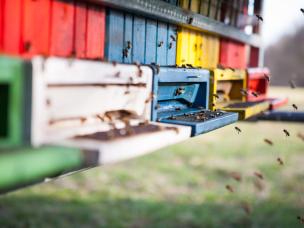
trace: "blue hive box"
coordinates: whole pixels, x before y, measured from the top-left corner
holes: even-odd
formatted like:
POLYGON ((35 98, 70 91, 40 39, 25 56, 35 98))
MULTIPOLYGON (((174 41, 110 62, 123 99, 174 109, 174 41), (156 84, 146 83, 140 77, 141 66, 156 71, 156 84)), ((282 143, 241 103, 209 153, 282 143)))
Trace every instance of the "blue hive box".
POLYGON ((147 64, 156 63, 160 65, 175 65, 176 57, 176 26, 155 20, 149 19, 120 11, 109 9, 107 12, 107 20, 106 39, 105 56, 108 61, 114 61, 122 63, 129 63, 138 62, 142 64, 147 64))
POLYGON ((235 122, 238 120, 238 113, 230 113, 218 110, 216 111, 212 111, 208 110, 209 92, 209 79, 210 75, 208 70, 198 69, 190 69, 170 67, 163 67, 157 68, 152 66, 154 69, 154 79, 153 88, 154 98, 152 104, 152 120, 165 123, 183 125, 192 127, 192 136, 193 136, 208 132, 235 122))

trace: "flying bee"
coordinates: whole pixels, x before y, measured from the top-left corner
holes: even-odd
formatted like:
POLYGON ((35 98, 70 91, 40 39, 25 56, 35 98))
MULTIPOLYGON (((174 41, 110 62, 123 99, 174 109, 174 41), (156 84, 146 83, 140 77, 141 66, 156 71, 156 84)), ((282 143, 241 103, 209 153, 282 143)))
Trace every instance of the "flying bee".
POLYGON ((162 47, 164 43, 163 41, 160 41, 158 45, 158 47, 162 47))
POLYGON ((257 190, 260 191, 264 190, 265 189, 265 185, 264 184, 261 180, 257 179, 254 180, 254 185, 257 190))
POLYGON ((268 139, 264 139, 264 142, 271 146, 273 146, 273 142, 272 141, 268 139))
POLYGON ((260 179, 263 180, 264 178, 262 174, 258 172, 254 172, 254 175, 260 179))
POLYGON ((121 71, 119 71, 115 73, 114 76, 114 77, 119 78, 121 73, 119 72, 121 71))
POLYGON ((117 64, 117 62, 116 61, 112 61, 112 65, 115 67, 117 64))
POLYGON ((168 119, 172 120, 176 120, 176 116, 175 118, 173 115, 168 118, 168 119))
POLYGON ((303 134, 299 132, 297 135, 300 139, 304 141, 304 134, 303 134))
POLYGON ((260 15, 256 14, 256 16, 259 21, 263 21, 263 19, 260 15))
POLYGON ((188 20, 188 24, 192 24, 194 19, 192 18, 194 17, 189 17, 188 20))
POLYGON ((172 35, 170 35, 170 38, 173 39, 171 40, 175 42, 176 40, 176 38, 172 35))
POLYGON ((291 135, 290 134, 285 128, 283 131, 287 137, 291 135))
POLYGON ((296 85, 294 81, 292 79, 291 81, 290 79, 289 84, 292 89, 295 89, 296 87, 296 85))
POLYGON ((140 67, 138 70, 137 76, 140 77, 142 77, 143 73, 143 71, 140 67))
POLYGON ((243 181, 242 180, 242 177, 240 173, 238 172, 231 172, 230 175, 230 177, 239 182, 243 181))
POLYGON ((300 10, 304 15, 304 9, 302 8, 300 10))
POLYGON ((233 186, 227 185, 225 187, 229 192, 234 193, 234 189, 231 187, 233 186))
POLYGON ((234 72, 235 70, 235 69, 231 67, 227 68, 234 72))
POLYGON ((241 89, 240 91, 243 96, 247 96, 248 95, 248 91, 244 89, 241 89))
POLYGON ((154 92, 150 93, 149 97, 145 100, 145 103, 148 103, 154 99, 155 97, 154 93, 152 93, 154 92))
POLYGON ((256 92, 252 91, 252 93, 251 93, 254 97, 258 97, 260 95, 256 92))
POLYGON ((266 74, 264 74, 264 78, 268 81, 266 82, 270 82, 270 77, 266 74))
POLYGON ((172 41, 171 43, 170 41, 168 48, 171 49, 172 49, 173 45, 172 41))
POLYGON ((127 49, 131 49, 132 48, 132 44, 131 41, 127 41, 127 49))
POLYGON ((219 99, 219 95, 215 94, 212 95, 217 99, 219 99))
POLYGON ((242 202, 241 205, 241 207, 247 215, 250 215, 252 210, 251 209, 251 208, 248 202, 242 202))
POLYGON ((86 122, 87 119, 84 117, 80 117, 80 121, 82 125, 84 122, 86 122))
POLYGON ((125 48, 123 50, 123 58, 127 58, 128 56, 129 51, 127 50, 129 49, 125 48))
POLYGON ((235 125, 235 130, 236 130, 238 134, 242 132, 240 128, 236 126, 235 125))
POLYGON ((280 165, 284 165, 284 164, 283 160, 279 157, 278 156, 277 161, 280 165))
POLYGON ((296 104, 292 104, 292 107, 296 110, 298 110, 298 108, 296 104))
POLYGON ((186 64, 185 63, 186 67, 193 68, 194 68, 192 64, 186 64))

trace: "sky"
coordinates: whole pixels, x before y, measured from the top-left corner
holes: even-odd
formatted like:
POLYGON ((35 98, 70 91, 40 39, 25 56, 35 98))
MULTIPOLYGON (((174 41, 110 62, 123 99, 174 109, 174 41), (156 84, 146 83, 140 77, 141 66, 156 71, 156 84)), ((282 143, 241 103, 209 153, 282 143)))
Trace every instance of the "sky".
POLYGON ((304 14, 299 10, 304 7, 304 0, 264 0, 264 6, 263 19, 264 19, 262 31, 262 35, 263 43, 266 47, 271 44, 277 41, 281 37, 286 34, 294 33, 301 25, 304 25, 304 14))

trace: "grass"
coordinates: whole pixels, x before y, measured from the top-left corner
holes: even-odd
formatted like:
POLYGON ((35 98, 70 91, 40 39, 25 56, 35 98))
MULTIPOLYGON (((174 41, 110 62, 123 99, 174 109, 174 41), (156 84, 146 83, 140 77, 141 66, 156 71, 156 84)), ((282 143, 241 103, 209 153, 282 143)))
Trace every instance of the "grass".
MULTIPOLYGON (((295 136, 299 132, 304 133, 303 124, 294 123, 262 122, 254 123, 240 122, 201 136, 193 138, 183 143, 166 148, 144 157, 114 165, 97 168, 9 194, 0 198, 0 227, 303 227, 297 219, 297 215, 304 215, 304 141, 295 136), (265 179, 261 181, 262 189, 258 189, 254 184, 257 179, 254 175, 256 171, 261 172, 265 179), (230 176, 230 172, 239 172, 242 177, 242 182, 237 182, 230 176), (241 205, 245 203, 249 205, 251 212, 248 216, 241 205), (266 137, 274 142, 273 146, 268 145, 262 141, 266 137), (225 185, 233 186, 234 194, 226 190, 225 185), (286 137, 282 130, 287 128, 292 136, 286 137), (280 166, 276 160, 280 156, 284 162, 284 166, 280 166), (237 134, 233 126, 237 126, 242 130, 242 134, 237 134)), ((304 90, 298 89, 294 90, 281 88, 272 90, 270 94, 289 94, 292 103, 296 103, 303 112, 304 104, 304 90)))

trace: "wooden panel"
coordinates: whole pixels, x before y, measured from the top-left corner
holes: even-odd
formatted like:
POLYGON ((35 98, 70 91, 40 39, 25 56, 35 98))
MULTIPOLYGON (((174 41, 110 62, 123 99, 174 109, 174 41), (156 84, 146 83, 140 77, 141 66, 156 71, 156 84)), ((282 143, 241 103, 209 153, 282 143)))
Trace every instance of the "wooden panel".
POLYGON ((5 0, 4 5, 4 17, 3 38, 3 48, 5 53, 8 54, 15 55, 19 55, 22 51, 21 35, 22 31, 22 14, 23 4, 22 0, 5 0))
POLYGON ((167 45, 168 43, 167 60, 167 65, 175 65, 176 61, 176 55, 177 37, 177 33, 176 31, 177 27, 172 25, 169 25, 168 28, 168 40, 167 45))
POLYGON ((188 57, 187 64, 191 64, 193 67, 195 64, 195 62, 197 50, 196 39, 198 33, 194 31, 190 30, 189 32, 188 43, 189 47, 188 45, 188 57))
POLYGON ((184 9, 189 10, 190 6, 190 0, 179 0, 179 6, 183 8, 184 9))
MULTIPOLYGON (((124 63, 132 63, 132 50, 134 45, 136 45, 136 43, 133 44, 133 15, 129 14, 125 14, 124 19, 124 41, 123 46, 125 50, 128 50, 128 52, 124 58, 124 63)), ((150 36, 153 37, 152 33, 150 33, 150 36)))
POLYGON ((134 47, 133 45, 132 60, 134 62, 144 63, 145 61, 145 19, 141 17, 134 16, 133 29, 133 41, 134 47))
POLYGON ((200 1, 202 0, 191 0, 190 5, 190 9, 192 12, 199 13, 200 9, 200 1))
POLYGON ((87 24, 87 4, 79 0, 77 0, 75 4, 75 50, 75 54, 77 58, 86 58, 86 44, 87 24))
POLYGON ((105 9, 99 6, 95 5, 89 5, 88 8, 88 13, 87 36, 87 40, 86 44, 87 48, 87 58, 92 59, 100 59, 104 57, 104 51, 105 29, 105 9))
MULTIPOLYGON (((110 61, 124 62, 123 61, 123 54, 124 44, 123 46, 124 33, 123 29, 124 23, 124 14, 118 11, 110 10, 107 14, 106 39, 106 58, 110 61)), ((127 55, 131 55, 130 50, 127 55)))
POLYGON ((187 63, 188 59, 188 52, 189 48, 190 48, 188 43, 189 37, 189 30, 184 28, 179 28, 178 32, 177 43, 176 61, 176 63, 179 67, 180 66, 187 63))
POLYGON ((249 67, 258 67, 259 63, 259 49, 254 47, 250 47, 250 52, 249 63, 249 67))
MULTIPOLYGON (((158 21, 157 34, 157 60, 157 64, 162 65, 166 65, 167 63, 167 48, 168 50, 167 40, 168 28, 167 24, 159 22, 158 21)), ((149 51, 148 49, 147 51, 149 51)))
POLYGON ((45 55, 45 56, 49 54, 50 37, 51 9, 51 0, 38 0, 34 1, 30 0, 24 0, 23 23, 23 34, 22 38, 23 54, 26 56, 41 55, 45 55))
POLYGON ((74 55, 74 43, 73 45, 74 39, 74 1, 64 0, 53 0, 52 5, 52 17, 51 40, 51 46, 50 51, 51 55, 69 57, 74 55))
POLYGON ((200 9, 200 14, 205 15, 203 16, 208 16, 209 6, 209 0, 201 0, 200 9))
POLYGON ((153 20, 149 20, 149 18, 146 23, 146 45, 145 62, 148 64, 152 63, 156 63, 157 43, 157 22, 153 20))
POLYGON ((246 67, 246 48, 245 44, 244 44, 226 39, 221 39, 220 50, 220 64, 224 67, 228 67, 241 69, 245 69, 246 67))

